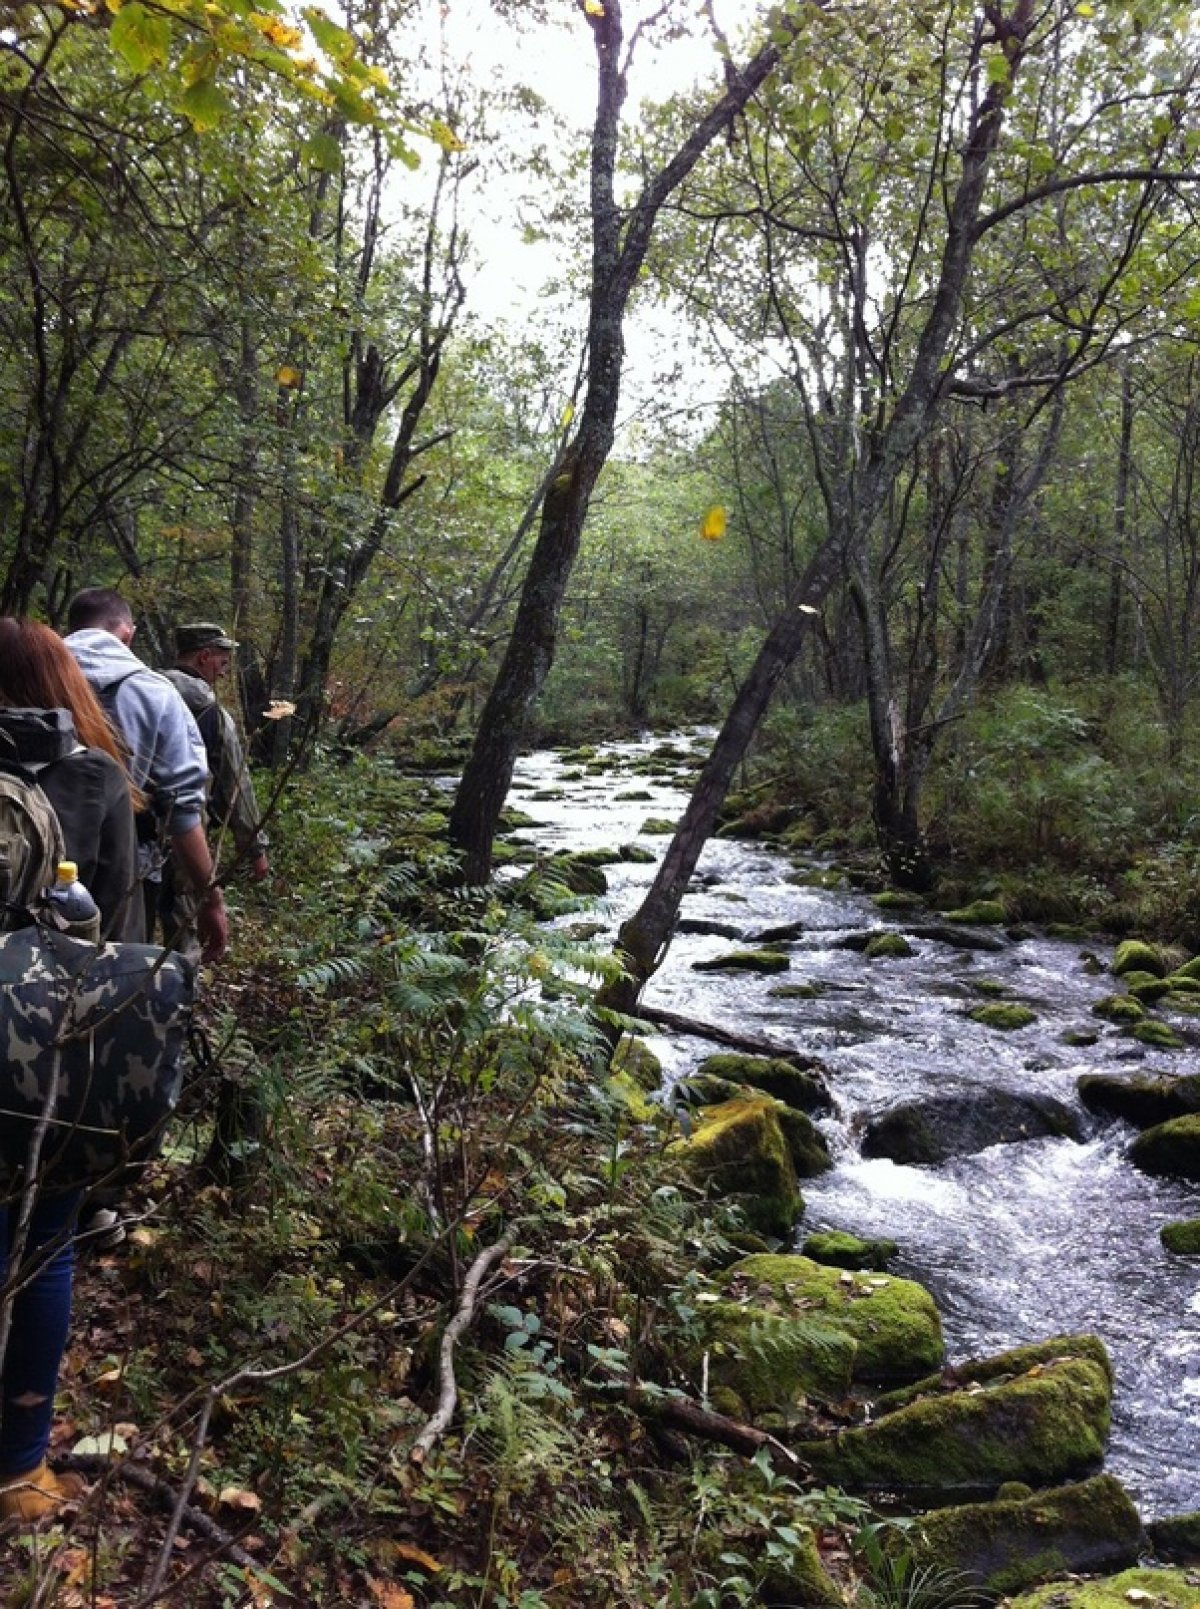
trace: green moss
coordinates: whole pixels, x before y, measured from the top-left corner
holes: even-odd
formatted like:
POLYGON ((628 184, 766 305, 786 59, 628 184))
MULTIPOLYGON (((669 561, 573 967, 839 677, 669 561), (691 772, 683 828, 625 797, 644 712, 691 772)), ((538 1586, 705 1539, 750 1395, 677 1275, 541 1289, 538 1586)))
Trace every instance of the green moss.
POLYGON ((968 1014, 970 1019, 985 1026, 1004 1031, 1013 1031, 1027 1026, 1037 1020, 1036 1013, 1022 1004, 995 1002, 973 1008, 968 1014))
POLYGON ((653 864, 657 858, 652 851, 636 844, 621 845, 621 858, 623 862, 634 864, 653 864))
POLYGON ((760 973, 774 973, 789 969, 790 962, 787 956, 775 951, 765 950, 748 950, 744 951, 732 951, 705 961, 694 962, 691 969, 702 972, 709 972, 733 970, 760 973))
POLYGON ((676 829, 675 823, 664 818, 649 817, 642 824, 639 830, 643 835, 662 836, 672 836, 676 829))
POLYGON ((1200 1218, 1170 1223, 1162 1226, 1159 1233, 1161 1242, 1166 1250, 1178 1255, 1200 1255, 1200 1218))
POLYGON ((700 1308, 700 1346, 684 1361, 693 1373, 701 1369, 704 1352, 709 1354, 710 1381, 738 1400, 732 1416, 751 1421, 765 1414, 785 1414, 810 1397, 831 1403, 845 1398, 850 1390, 857 1345, 851 1335, 808 1317, 782 1314, 726 1301, 700 1308))
POLYGON ((1110 1476, 1101 1477, 1035 1494, 1016 1483, 1008 1483, 1009 1496, 990 1502, 947 1508, 924 1516, 914 1549, 915 1563, 959 1571, 977 1580, 989 1594, 1015 1593, 1064 1574, 1117 1568, 1137 1560, 1142 1530, 1136 1509, 1120 1484, 1110 1476))
POLYGON ((769 1302, 788 1315, 806 1314, 848 1334, 858 1343, 853 1376, 860 1381, 898 1381, 915 1378, 940 1365, 944 1353, 939 1315, 930 1294, 914 1282, 877 1274, 843 1272, 794 1254, 768 1254, 745 1258, 726 1272, 725 1279, 729 1291, 749 1294, 757 1306, 769 1302))
POLYGON ((877 1398, 873 1406, 877 1417, 909 1405, 923 1397, 943 1398, 948 1389, 966 1388, 1015 1378, 1031 1370, 1073 1358, 1086 1358, 1102 1369, 1111 1386, 1113 1379, 1112 1364, 1104 1343, 1097 1335, 1084 1334, 1060 1335, 979 1359, 973 1359, 942 1370, 910 1385, 877 1398))
POLYGON ((1200 956, 1196 956, 1176 968, 1176 974, 1200 982, 1200 956))
POLYGON ((946 920, 953 923, 973 925, 994 925, 1003 924, 1007 918, 1006 910, 1002 903, 996 900, 978 899, 965 906, 944 913, 946 920))
POLYGON ((827 1143, 807 1114, 779 1102, 777 1113, 798 1178, 804 1179, 816 1177, 830 1169, 832 1165, 827 1143))
POLYGON ((824 1569, 812 1530, 800 1528, 801 1546, 793 1548, 786 1557, 768 1554, 765 1559, 763 1576, 758 1586, 757 1598, 760 1603, 785 1604, 801 1609, 842 1609, 846 1598, 838 1585, 824 1569))
POLYGON ((1173 972, 1166 979, 1172 993, 1187 996, 1200 996, 1200 978, 1181 972, 1173 972))
POLYGON ((798 999, 813 1000, 821 997, 825 991, 823 985, 819 982, 801 984, 786 984, 772 988, 769 992, 770 998, 781 999, 798 999))
POLYGON ((845 1269, 882 1271, 898 1253, 898 1246, 894 1241, 883 1239, 865 1240, 847 1232, 827 1231, 809 1235, 801 1247, 802 1254, 821 1264, 845 1269))
POLYGON ((651 802, 654 796, 648 789, 633 789, 618 793, 614 796, 616 801, 623 802, 651 802))
POLYGON ((1149 1523, 1146 1528, 1149 1540, 1157 1559, 1190 1564, 1200 1563, 1200 1512, 1192 1512, 1161 1518, 1149 1523))
POLYGON ((913 948, 902 934, 887 932, 874 935, 865 946, 864 954, 868 959, 907 958, 914 954, 913 948))
POLYGON ((622 859, 619 849, 599 847, 575 852, 569 857, 574 864, 581 865, 599 867, 617 863, 622 859))
POLYGON ((1182 1049, 1185 1041, 1167 1024, 1157 1020, 1147 1019, 1128 1028, 1129 1036, 1141 1042, 1165 1049, 1182 1049))
POLYGON ((1145 1004, 1152 1004, 1170 991, 1170 983, 1165 979, 1146 972, 1132 971, 1123 975, 1123 981, 1128 992, 1145 1004))
POLYGON ((991 979, 976 979, 970 981, 970 989, 975 993, 993 999, 1002 998, 1009 993, 1008 987, 999 981, 991 979))
POLYGON ((1200 1113, 1175 1118, 1146 1130, 1136 1138, 1130 1149, 1130 1158, 1136 1166, 1151 1174, 1200 1181, 1200 1113))
POLYGON ((1091 1359, 1070 1358, 976 1390, 954 1392, 940 1398, 923 1398, 868 1425, 844 1431, 831 1441, 802 1443, 795 1449, 817 1478, 854 1490, 885 1490, 929 1496, 992 1492, 1005 1481, 1020 1480, 1042 1486, 1088 1473, 1101 1462, 1109 1428, 1110 1386, 1106 1373, 1091 1359))
POLYGON ((1087 1047, 1097 1043, 1099 1036, 1095 1030, 1087 1030, 1075 1029, 1064 1032, 1062 1036, 1062 1044, 1073 1047, 1087 1047))
POLYGON ((520 810, 512 807, 506 807, 499 819, 498 832, 506 834, 536 827, 540 824, 532 817, 520 810))
POLYGON ((872 901, 881 910, 910 910, 924 907, 925 901, 917 894, 900 890, 888 889, 872 895, 872 901))
POLYGON ((1146 1609, 1196 1609, 1197 1587, 1183 1569, 1129 1568, 1105 1579, 1089 1581, 1058 1581, 1012 1598, 1005 1609, 1130 1609, 1130 1605, 1142 1605, 1146 1609))
POLYGON ((768 1235, 783 1236, 789 1234, 803 1207, 792 1158, 779 1120, 779 1105, 767 1096, 751 1095, 702 1110, 694 1133, 677 1145, 691 1174, 713 1195, 739 1201, 750 1226, 768 1235))
POLYGON ((1129 939, 1119 943, 1114 952, 1110 970, 1114 976, 1123 977, 1130 973, 1140 972, 1161 978, 1167 970, 1161 950, 1156 946, 1137 939, 1129 939))
POLYGON ((1127 995, 1111 995, 1103 998, 1091 1006, 1092 1013, 1114 1023, 1129 1023, 1142 1020, 1145 1015, 1144 1007, 1134 997, 1127 995))
POLYGON ((785 1059, 733 1053, 719 1053, 704 1058, 697 1070, 697 1077, 708 1076, 743 1084, 772 1096, 798 1111, 813 1112, 828 1110, 830 1103, 829 1093, 820 1077, 810 1070, 797 1067, 785 1059))
POLYGON ((613 1059, 613 1069, 624 1071, 644 1090, 648 1092, 660 1089, 662 1082, 662 1064, 658 1057, 640 1039, 624 1036, 613 1059))

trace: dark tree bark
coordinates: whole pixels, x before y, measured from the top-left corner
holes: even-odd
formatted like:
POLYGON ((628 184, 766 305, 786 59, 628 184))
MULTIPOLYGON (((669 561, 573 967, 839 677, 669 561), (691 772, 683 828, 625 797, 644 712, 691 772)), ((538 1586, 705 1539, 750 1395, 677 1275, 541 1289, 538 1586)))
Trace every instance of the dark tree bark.
POLYGON ((588 375, 579 423, 544 499, 538 534, 505 655, 485 706, 450 816, 450 841, 462 853, 464 877, 471 885, 486 882, 491 868, 492 843, 522 740, 554 658, 560 613, 594 486, 612 448, 624 355, 623 318, 661 208, 716 138, 726 131, 781 58, 774 43, 761 50, 742 71, 727 67, 728 90, 695 127, 668 163, 651 178, 627 213, 618 206, 614 188, 622 104, 626 91, 620 0, 606 0, 602 11, 587 14, 597 56, 598 98, 591 143, 592 276, 588 325, 588 375))

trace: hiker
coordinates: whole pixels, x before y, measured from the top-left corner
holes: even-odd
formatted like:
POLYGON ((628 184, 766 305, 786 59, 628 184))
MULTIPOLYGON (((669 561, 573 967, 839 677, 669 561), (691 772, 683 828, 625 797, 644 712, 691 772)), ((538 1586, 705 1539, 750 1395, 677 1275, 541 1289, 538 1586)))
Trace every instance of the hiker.
MULTIPOLYGON (((137 886, 133 791, 102 708, 71 654, 49 626, 5 617, 0 620, 0 758, 35 779, 58 816, 66 855, 74 860, 100 912, 101 933, 109 939, 141 934, 141 902, 137 886)), ((36 1272, 12 1298, 12 1320, 0 1376, 0 1520, 36 1520, 82 1495, 85 1486, 79 1475, 53 1473, 46 1464, 55 1392, 70 1319, 74 1265, 75 1222, 84 1190, 77 1186, 54 1193, 40 1190, 33 1207, 21 1270, 44 1257, 36 1272)), ((7 1279, 18 1214, 15 1201, 0 1199, 0 1288, 7 1279)))
POLYGON ((222 891, 215 881, 204 825, 208 772, 204 745, 191 713, 172 684, 137 658, 129 648, 136 631, 129 602, 110 589, 90 588, 78 593, 69 603, 67 644, 127 747, 126 764, 134 784, 148 794, 152 811, 147 828, 139 824, 139 871, 143 881, 147 919, 146 936, 151 939, 158 904, 163 856, 158 844, 158 828, 165 828, 175 872, 195 897, 201 961, 219 961, 227 950, 227 922, 222 891))
MULTIPOLYGON (((220 703, 216 690, 220 678, 229 670, 237 644, 218 623, 199 622, 182 625, 176 631, 176 664, 163 673, 182 696, 195 720, 205 746, 210 776, 208 815, 211 830, 217 834, 217 854, 222 834, 231 832, 239 862, 246 865, 253 880, 260 881, 268 875, 267 840, 261 828, 257 804, 240 736, 231 714, 220 703)), ((168 942, 186 954, 194 945, 194 908, 189 890, 177 888, 170 863, 164 872, 161 918, 168 942)))

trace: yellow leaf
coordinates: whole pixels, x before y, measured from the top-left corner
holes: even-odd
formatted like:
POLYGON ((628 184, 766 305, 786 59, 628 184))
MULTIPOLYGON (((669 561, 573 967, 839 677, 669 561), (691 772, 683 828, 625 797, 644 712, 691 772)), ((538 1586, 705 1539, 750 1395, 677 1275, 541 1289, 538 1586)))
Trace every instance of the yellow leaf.
POLYGON ((585 14, 590 16, 601 17, 605 16, 605 7, 601 0, 584 0, 584 8, 585 14))
POLYGON ((1077 15, 1084 18, 1089 18, 1095 16, 1095 10, 1093 5, 1089 4, 1085 2, 1078 4, 1075 9, 1077 15))
POLYGON ((466 150, 466 145, 453 130, 444 121, 434 118, 431 123, 429 132, 432 139, 445 151, 452 154, 466 150))
POLYGON ((255 12, 251 14, 250 20, 265 38, 280 49, 289 50, 299 47, 303 41, 302 32, 278 18, 255 12))
POLYGON ((431 1574, 439 1573, 443 1567, 439 1561, 421 1548, 405 1542, 397 1542, 392 1545, 391 1551, 396 1558, 418 1565, 431 1574))
POLYGON ((279 387, 295 389, 300 385, 302 378, 301 370, 289 364, 283 364, 277 369, 275 377, 279 387))
POLYGON ((720 539, 725 535, 727 526, 727 514, 725 508, 719 505, 714 505, 707 510, 701 525, 700 533, 702 540, 715 541, 720 539))
POLYGON ((561 422, 562 429, 570 426, 575 416, 575 403, 569 402, 564 410, 561 422))
POLYGON ((405 1589, 393 1583, 384 1582, 368 1577, 368 1586, 371 1596, 380 1609, 415 1609, 415 1600, 405 1589))

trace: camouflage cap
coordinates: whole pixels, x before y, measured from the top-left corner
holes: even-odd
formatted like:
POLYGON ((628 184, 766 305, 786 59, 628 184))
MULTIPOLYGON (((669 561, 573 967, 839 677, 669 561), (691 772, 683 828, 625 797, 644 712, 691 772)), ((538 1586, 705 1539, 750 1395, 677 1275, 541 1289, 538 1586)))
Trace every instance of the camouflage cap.
POLYGON ((195 622, 179 626, 175 633, 176 651, 180 654, 189 654, 205 648, 213 647, 232 651, 238 647, 238 643, 227 634, 221 625, 211 622, 195 622))

